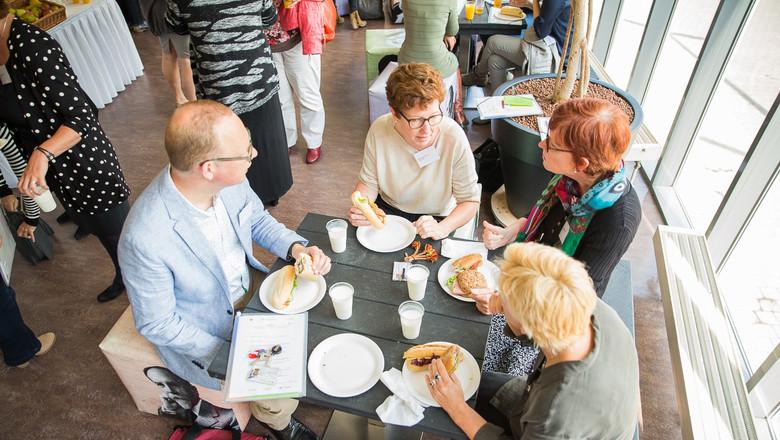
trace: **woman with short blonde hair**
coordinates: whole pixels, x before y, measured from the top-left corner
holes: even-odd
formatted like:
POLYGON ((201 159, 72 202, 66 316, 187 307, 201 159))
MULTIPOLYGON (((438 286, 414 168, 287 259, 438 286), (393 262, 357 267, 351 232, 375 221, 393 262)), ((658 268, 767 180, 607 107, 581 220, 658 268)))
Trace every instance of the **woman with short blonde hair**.
POLYGON ((514 377, 498 373, 483 372, 476 410, 467 405, 458 378, 449 375, 442 362, 437 359, 432 362, 427 378, 429 391, 433 397, 470 439, 485 440, 538 438, 568 438, 629 439, 633 437, 639 408, 638 361, 632 336, 615 311, 598 299, 584 265, 557 249, 536 243, 517 243, 507 247, 501 264, 499 306, 506 316, 505 333, 515 338, 521 335, 533 338, 542 352, 529 376, 514 377))

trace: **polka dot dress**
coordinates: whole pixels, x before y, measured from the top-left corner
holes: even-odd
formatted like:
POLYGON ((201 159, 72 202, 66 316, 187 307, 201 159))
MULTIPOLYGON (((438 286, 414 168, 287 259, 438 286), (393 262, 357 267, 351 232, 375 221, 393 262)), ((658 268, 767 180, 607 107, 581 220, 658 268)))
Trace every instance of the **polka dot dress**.
POLYGON ((534 346, 526 344, 520 340, 508 337, 504 333, 504 329, 506 325, 506 321, 504 315, 494 315, 491 320, 491 324, 487 341, 483 365, 483 371, 489 371, 506 373, 515 376, 527 375, 533 370, 534 364, 540 351, 534 346))
MULTIPOLYGON (((76 76, 60 46, 50 35, 38 28, 14 19, 11 26, 9 41, 10 58, 6 65, 12 80, 23 116, 31 135, 40 143, 52 137, 62 124, 77 132, 81 137, 81 141, 49 163, 47 182, 65 206, 81 214, 94 215, 105 212, 128 199, 129 191, 113 147, 100 126, 97 116, 97 109, 79 85, 76 76)), ((24 145, 24 154, 28 159, 35 146, 24 145)))

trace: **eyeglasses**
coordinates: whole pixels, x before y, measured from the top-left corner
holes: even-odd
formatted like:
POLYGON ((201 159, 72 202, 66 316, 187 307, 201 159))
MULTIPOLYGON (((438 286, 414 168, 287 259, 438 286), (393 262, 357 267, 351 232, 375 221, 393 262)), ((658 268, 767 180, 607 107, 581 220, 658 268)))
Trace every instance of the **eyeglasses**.
POLYGON ((572 153, 572 150, 565 149, 554 147, 556 146, 551 146, 551 142, 549 136, 545 139, 544 143, 545 145, 545 152, 549 153, 551 151, 555 151, 572 153))
POLYGON ((250 139, 252 139, 250 130, 246 128, 250 140, 248 148, 247 155, 245 156, 223 157, 219 157, 207 159, 199 163, 199 166, 201 166, 207 162, 212 161, 222 161, 222 162, 247 160, 247 162, 251 163, 253 158, 253 151, 252 153, 253 145, 250 139))
POLYGON ((410 128, 414 129, 418 129, 422 127, 426 121, 431 127, 437 125, 441 122, 443 118, 443 114, 440 109, 440 113, 431 116, 427 118, 414 118, 410 119, 405 116, 401 111, 397 112, 409 123, 410 128))

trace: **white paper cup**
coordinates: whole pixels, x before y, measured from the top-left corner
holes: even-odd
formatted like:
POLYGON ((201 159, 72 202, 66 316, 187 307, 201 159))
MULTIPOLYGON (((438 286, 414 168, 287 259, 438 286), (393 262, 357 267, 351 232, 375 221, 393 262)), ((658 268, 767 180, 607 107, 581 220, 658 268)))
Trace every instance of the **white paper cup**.
POLYGON ((400 305, 398 309, 404 338, 409 339, 415 339, 419 337, 423 315, 424 315, 424 308, 421 303, 414 301, 405 301, 400 305))
POLYGON ((352 310, 354 291, 353 286, 345 282, 340 282, 332 285, 329 289, 329 295, 332 301, 335 313, 338 319, 343 320, 349 319, 352 315, 352 310))
POLYGON ((342 219, 334 219, 328 222, 326 226, 332 250, 335 253, 341 253, 345 251, 347 239, 347 222, 342 219))
POLYGON ((50 190, 46 190, 45 192, 38 196, 34 197, 34 201, 39 205, 40 209, 44 212, 50 212, 56 209, 56 204, 50 190))
POLYGON ((413 264, 406 269, 405 273, 409 298, 414 301, 419 301, 424 298, 428 279, 430 273, 428 268, 422 265, 417 264, 413 264))

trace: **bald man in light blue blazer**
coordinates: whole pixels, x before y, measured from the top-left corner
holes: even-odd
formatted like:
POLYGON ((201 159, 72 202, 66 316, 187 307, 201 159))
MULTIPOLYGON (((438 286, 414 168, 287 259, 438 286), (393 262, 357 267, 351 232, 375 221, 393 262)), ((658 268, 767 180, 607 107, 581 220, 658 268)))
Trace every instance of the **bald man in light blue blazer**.
MULTIPOLYGON (((206 369, 220 345, 230 338, 234 314, 234 304, 243 297, 249 287, 249 270, 269 271, 252 254, 253 241, 280 258, 292 260, 305 253, 312 257, 316 274, 326 274, 330 269, 330 259, 317 247, 306 247, 307 241, 275 220, 265 209, 245 178, 246 171, 257 153, 241 121, 229 108, 213 101, 196 101, 180 107, 172 116, 166 131, 165 143, 170 162, 145 190, 135 203, 126 221, 119 244, 119 258, 136 325, 140 333, 154 344, 167 368, 191 383, 219 390, 221 383, 208 375, 206 369)), ((302 439, 314 438, 308 429, 291 417, 298 401, 282 399, 275 401, 261 401, 252 407, 253 415, 277 432, 279 438, 302 439)))

